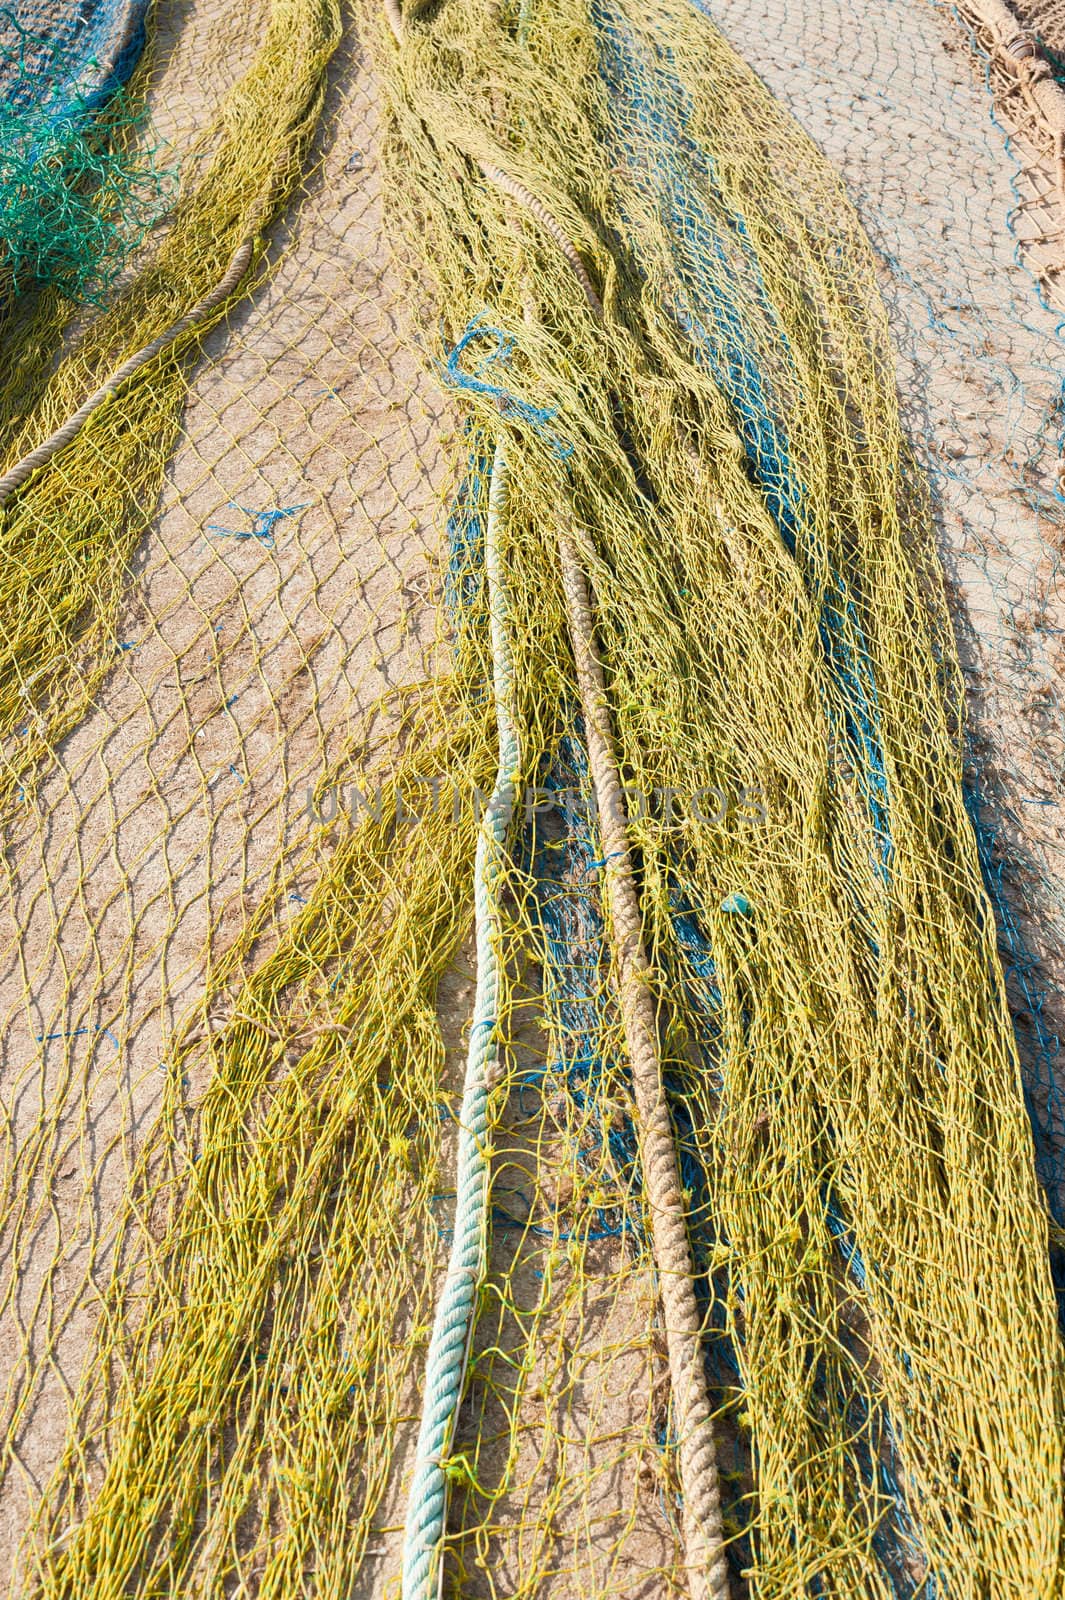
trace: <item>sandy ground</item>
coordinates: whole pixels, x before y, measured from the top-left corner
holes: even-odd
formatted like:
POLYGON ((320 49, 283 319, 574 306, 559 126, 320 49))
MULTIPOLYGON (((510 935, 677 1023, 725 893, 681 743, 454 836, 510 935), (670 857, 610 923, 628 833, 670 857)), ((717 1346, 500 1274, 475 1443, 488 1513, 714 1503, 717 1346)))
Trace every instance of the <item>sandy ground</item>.
MULTIPOLYGON (((9 853, 0 919, 4 1179, 10 1220, 3 1241, 6 1292, 0 1304, 0 1386, 13 1456, 0 1501, 0 1548, 9 1551, 64 1435, 68 1381, 76 1376, 92 1315, 93 1284, 106 1262, 105 1231, 141 1134, 160 1105, 167 1043, 202 996, 208 960, 231 944, 279 859, 294 864, 288 909, 295 915, 316 871, 306 820, 308 794, 363 712, 389 687, 421 675, 434 637, 441 450, 450 423, 398 341, 398 287, 389 272, 371 149, 377 133, 371 89, 361 62, 349 52, 332 85, 322 165, 299 212, 276 241, 277 271, 208 341, 157 516, 142 546, 116 638, 116 667, 95 708, 26 799, 26 826, 9 853)), ((159 7, 162 68, 153 99, 158 130, 180 152, 253 55, 267 7, 178 4, 159 7)))
MULTIPOLYGON (((293 911, 313 881, 317 860, 304 821, 307 793, 357 716, 385 687, 416 677, 434 650, 444 444, 453 422, 402 346, 400 296, 381 236, 373 84, 349 47, 334 76, 321 170, 277 245, 277 272, 208 342, 157 518, 144 542, 116 643, 116 666, 96 708, 31 795, 0 903, 0 1002, 3 1169, 9 1211, 0 1317, 0 1387, 12 1452, 0 1497, 0 1549, 8 1557, 58 1450, 92 1312, 92 1280, 106 1265, 106 1224, 143 1130, 158 1107, 167 1041, 199 1003, 207 954, 226 948, 255 904, 278 857, 292 864, 293 911)), ((1005 224, 1013 202, 1010 160, 960 33, 924 0, 714 0, 712 14, 843 174, 881 259, 909 428, 935 485, 940 534, 970 681, 974 756, 1011 861, 1009 885, 1027 939, 1051 976, 1065 972, 1061 792, 1065 729, 1058 691, 1065 610, 1056 577, 1063 509, 1051 496, 1061 428, 1056 318, 1041 307, 1005 224)), ((560 1273, 557 1299, 544 1308, 540 1258, 499 1229, 494 1263, 515 1288, 510 1316, 541 1317, 543 1366, 523 1394, 513 1492, 494 1515, 516 1523, 483 1549, 464 1551, 471 1593, 515 1593, 533 1557, 515 1530, 522 1503, 558 1497, 551 1595, 662 1595, 676 1541, 649 1445, 661 1423, 649 1277, 611 1240, 588 1256, 585 1288, 560 1273), (567 1503, 565 1486, 591 1473, 588 1504, 567 1503)), ((264 1, 164 0, 159 10, 162 69, 154 100, 159 129, 181 149, 249 59, 265 17, 264 1)), ((509 1107, 501 1183, 566 1207, 556 1147, 520 1101, 509 1107)), ((413 1440, 414 1395, 374 1556, 354 1582, 359 1600, 395 1592, 403 1480, 413 1440)), ((454 1071, 469 985, 456 977, 446 1008, 454 1071)), ((474 1391, 487 1429, 499 1423, 491 1398, 474 1391)))

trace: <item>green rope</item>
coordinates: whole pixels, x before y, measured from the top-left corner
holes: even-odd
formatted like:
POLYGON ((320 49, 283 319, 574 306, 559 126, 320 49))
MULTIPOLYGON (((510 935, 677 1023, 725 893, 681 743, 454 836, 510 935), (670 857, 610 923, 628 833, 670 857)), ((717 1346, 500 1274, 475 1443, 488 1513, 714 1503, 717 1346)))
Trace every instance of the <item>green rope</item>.
POLYGON ((485 1270, 490 1166, 487 1144, 489 1095, 499 1070, 497 1011, 500 986, 498 882, 505 865, 505 843, 513 811, 520 757, 512 712, 513 676, 507 632, 506 600, 499 555, 499 524, 505 508, 506 470, 502 444, 497 444, 490 482, 485 554, 491 627, 494 691, 499 749, 496 782, 478 837, 475 868, 476 989, 460 1118, 454 1232, 446 1278, 437 1304, 426 1367, 423 1408, 406 1520, 403 1559, 402 1600, 430 1600, 441 1592, 442 1576, 441 1547, 445 1529, 448 1483, 444 1460, 452 1438, 463 1387, 472 1331, 475 1298, 485 1270))

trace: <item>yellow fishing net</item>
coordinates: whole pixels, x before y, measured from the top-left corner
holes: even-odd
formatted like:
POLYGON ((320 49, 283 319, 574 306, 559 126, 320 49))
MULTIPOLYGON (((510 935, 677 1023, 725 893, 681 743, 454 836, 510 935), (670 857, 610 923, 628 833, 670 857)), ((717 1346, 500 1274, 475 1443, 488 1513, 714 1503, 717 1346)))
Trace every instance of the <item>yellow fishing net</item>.
POLYGON ((5 756, 5 1513, 22 1589, 46 1595, 390 1593, 438 1265, 449 1232, 458 1058, 469 1017, 473 850, 496 755, 481 549, 492 444, 505 440, 511 483, 502 539, 523 782, 503 897, 506 1064, 493 1139, 492 1238, 459 1430, 452 1446, 448 1582, 470 1595, 630 1595, 682 1589, 675 1449, 578 699, 558 576, 558 531, 573 530, 587 566, 625 781, 696 1266, 737 1594, 1047 1596, 1060 1590, 1061 1365, 1044 1202, 976 843, 962 793, 961 687, 922 478, 905 443, 873 253, 823 158, 701 13, 683 0, 554 0, 518 11, 458 0, 408 15, 399 45, 382 11, 281 0, 241 12, 232 54, 215 48, 209 13, 157 33, 140 91, 181 172, 181 202, 109 311, 64 328, 47 293, 6 337, 5 467, 50 433, 111 370, 205 294, 249 231, 261 238, 255 287, 202 342, 147 369, 4 507, 0 714, 5 756), (597 320, 559 239, 576 248, 605 306, 597 320))

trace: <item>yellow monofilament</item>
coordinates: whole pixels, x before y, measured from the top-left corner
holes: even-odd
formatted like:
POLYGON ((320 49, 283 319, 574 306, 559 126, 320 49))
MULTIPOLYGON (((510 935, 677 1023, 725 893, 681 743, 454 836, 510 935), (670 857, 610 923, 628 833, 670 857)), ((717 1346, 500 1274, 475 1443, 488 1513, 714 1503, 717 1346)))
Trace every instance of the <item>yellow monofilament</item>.
MULTIPOLYGON (((398 40, 381 5, 362 0, 357 29, 382 89, 383 224, 405 273, 412 349, 475 429, 451 450, 449 481, 502 440, 510 479, 500 533, 522 778, 533 788, 583 730, 558 559, 559 532, 571 533, 587 573, 622 778, 636 796, 629 823, 662 1047, 701 1193, 687 1195, 711 1353, 732 1351, 736 1374, 714 1377, 719 1439, 740 1462, 723 1489, 739 1582, 763 1600, 943 1593, 956 1600, 1060 1595, 1062 1364, 1041 1196, 989 908, 962 794, 959 677, 924 487, 904 440, 873 256, 845 195, 818 151, 688 0, 542 0, 526 9, 459 0, 405 10, 398 40), (661 802, 668 796, 758 796, 726 814, 661 802), (678 931, 678 907, 697 920, 710 965, 694 968, 678 931)), ((383 817, 343 827, 300 914, 277 930, 285 876, 210 972, 202 1026, 177 1042, 165 1105, 132 1173, 64 1456, 24 1542, 33 1595, 67 1597, 385 1592, 409 1454, 447 1206, 455 995, 471 916, 478 791, 497 766, 485 597, 475 584, 446 668, 390 700, 383 743, 329 775, 350 778, 371 765, 390 787, 383 817), (396 826, 396 795, 414 808, 424 774, 444 774, 460 798, 396 826), (174 1083, 204 1067, 205 1093, 183 1111, 174 1083)), ((461 1592, 520 1598, 637 1592, 621 1526, 642 1496, 667 1514, 641 1578, 666 1593, 679 1569, 675 1464, 639 1172, 625 1156, 630 1094, 610 966, 589 978, 593 1068, 576 1073, 573 1027, 551 999, 557 973, 519 808, 501 902, 505 1081, 493 1143, 495 1231, 460 1427, 445 1467, 453 1491, 448 1563, 461 1592), (630 1420, 610 1438, 609 1472, 585 1445, 579 1424, 612 1370, 630 1420)), ((0 516, 0 732, 16 728, 30 679, 51 740, 84 711, 133 544, 178 431, 188 375, 173 357, 103 410, 0 516)), ((25 424, 4 418, 7 465, 50 433, 112 369, 202 296, 293 184, 317 114, 337 21, 329 5, 278 0, 259 60, 228 101, 211 165, 183 199, 170 233, 109 314, 64 359, 25 424)), ((40 732, 10 765, 5 797, 48 743, 40 732)), ((580 892, 601 911, 593 870, 580 892)))

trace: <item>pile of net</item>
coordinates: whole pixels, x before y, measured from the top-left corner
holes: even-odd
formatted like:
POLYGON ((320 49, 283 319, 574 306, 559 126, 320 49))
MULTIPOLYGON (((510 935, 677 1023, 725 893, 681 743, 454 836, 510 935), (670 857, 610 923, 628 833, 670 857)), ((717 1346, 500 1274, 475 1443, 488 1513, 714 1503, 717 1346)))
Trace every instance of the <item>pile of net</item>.
POLYGON ((104 4, 78 8, 73 17, 61 16, 53 27, 46 12, 0 10, 0 304, 29 287, 48 284, 70 299, 100 303, 165 208, 170 186, 166 174, 158 169, 143 105, 125 89, 144 44, 144 4, 134 0, 122 8, 104 4))
MULTIPOLYGON (((444 0, 390 20, 374 5, 343 24, 326 0, 277 0, 262 48, 156 254, 3 435, 10 464, 75 407, 90 386, 203 295, 247 236, 258 251, 310 148, 331 53, 357 29, 380 89, 383 222, 405 277, 411 348, 455 410, 439 524, 449 533, 439 673, 398 693, 320 787, 375 784, 380 804, 340 815, 317 883, 278 933, 284 874, 230 949, 211 957, 202 1023, 172 1043, 164 1104, 131 1172, 61 1460, 21 1544, 29 1594, 371 1594, 411 1437, 446 1209, 442 996, 470 928, 479 808, 497 761, 483 545, 492 450, 504 444, 511 481, 500 533, 523 786, 502 885, 504 987, 493 1022, 508 1062, 496 1098, 494 1233, 463 1420, 446 1467, 453 1482, 448 1567, 461 1593, 582 1593, 580 1548, 599 1548, 595 1593, 634 1592, 590 1503, 597 1472, 555 1420, 580 1387, 577 1326, 608 1249, 620 1254, 633 1298, 652 1267, 600 876, 603 861, 557 562, 560 530, 573 535, 586 568, 618 745, 702 1307, 735 1593, 782 1596, 1048 1596, 1061 1593, 1062 1364, 1043 1195, 990 911, 962 789, 960 684, 925 490, 902 433, 874 258, 824 159, 688 0, 533 0, 522 7, 444 0)), ((0 711, 7 804, 61 731, 74 727, 108 668, 113 614, 181 419, 187 344, 122 394, 3 509, 0 711), (31 661, 42 730, 16 744, 31 661)), ((674 1432, 666 1398, 647 1395, 652 1493, 669 1530, 678 1522, 674 1432)), ((651 1581, 680 1582, 675 1550, 651 1581)), ((621 1451, 626 1483, 645 1468, 621 1451)))

